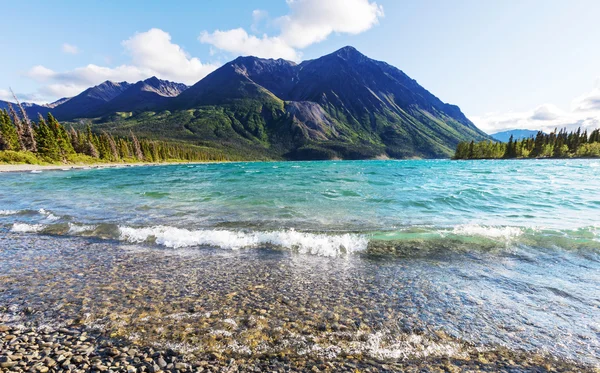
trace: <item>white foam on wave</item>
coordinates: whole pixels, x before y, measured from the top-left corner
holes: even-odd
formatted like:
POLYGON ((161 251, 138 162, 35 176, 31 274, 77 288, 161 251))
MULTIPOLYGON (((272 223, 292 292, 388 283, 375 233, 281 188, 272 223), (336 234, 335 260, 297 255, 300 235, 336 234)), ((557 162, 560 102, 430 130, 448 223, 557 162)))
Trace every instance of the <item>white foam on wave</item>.
POLYGON ((97 227, 94 225, 78 225, 71 223, 69 223, 69 233, 72 234, 79 234, 85 232, 93 231, 97 227))
POLYGON ((45 228, 46 226, 42 224, 34 224, 18 223, 14 223, 11 229, 12 232, 25 233, 34 233, 39 232, 45 228))
POLYGON ((153 239, 158 244, 171 248, 178 248, 203 245, 212 246, 234 250, 271 245, 297 251, 301 253, 332 257, 348 253, 358 252, 366 250, 368 245, 368 240, 365 236, 353 234, 347 234, 331 235, 300 232, 293 230, 258 232, 248 232, 225 230, 192 230, 163 226, 143 228, 119 227, 121 239, 134 243, 144 242, 153 239))
POLYGON ((45 215, 46 219, 51 221, 55 221, 60 219, 60 217, 56 216, 50 212, 42 208, 37 211, 42 215, 45 215))
POLYGON ((477 236, 495 239, 504 239, 509 240, 517 237, 523 234, 523 229, 519 227, 503 226, 505 227, 487 226, 483 226, 475 224, 471 224, 469 225, 460 225, 453 228, 452 233, 457 235, 470 236, 477 236))
POLYGON ((20 213, 18 212, 20 211, 15 210, 0 210, 0 216, 13 215, 20 213))

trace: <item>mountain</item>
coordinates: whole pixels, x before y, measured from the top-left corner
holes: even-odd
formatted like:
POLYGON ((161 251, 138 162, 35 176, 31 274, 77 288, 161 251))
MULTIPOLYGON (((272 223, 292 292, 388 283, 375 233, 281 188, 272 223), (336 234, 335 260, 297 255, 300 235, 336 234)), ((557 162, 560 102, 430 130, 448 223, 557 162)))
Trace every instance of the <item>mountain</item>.
POLYGON ((351 47, 345 47, 331 54, 298 64, 281 59, 264 59, 253 57, 240 57, 224 65, 190 87, 180 84, 161 80, 154 77, 134 84, 105 82, 57 105, 51 111, 60 121, 89 118, 97 129, 124 135, 132 130, 145 137, 190 142, 204 146, 215 147, 253 159, 329 159, 333 158, 358 159, 381 157, 402 158, 412 157, 435 158, 450 157, 459 141, 491 139, 464 116, 458 106, 444 103, 400 70, 384 62, 372 60, 351 47))
POLYGON ((444 103, 398 69, 385 63, 370 59, 351 47, 345 47, 327 56, 297 64, 289 61, 246 57, 240 57, 218 69, 174 99, 168 108, 172 111, 195 109, 222 121, 241 137, 251 140, 262 140, 256 133, 288 143, 289 152, 284 156, 295 158, 331 157, 354 158, 374 157, 381 155, 400 158, 407 157, 445 157, 450 155, 460 140, 481 140, 490 138, 474 126, 456 106, 444 103), (224 110, 225 118, 214 111, 214 106, 224 110))
POLYGON ((188 88, 185 84, 172 82, 153 77, 142 81, 140 81, 130 86, 120 94, 105 104, 97 111, 101 114, 109 114, 117 112, 122 112, 145 111, 152 110, 165 105, 169 98, 175 97, 188 88))
MULTIPOLYGON (((32 103, 23 102, 22 105, 29 118, 33 120, 37 120, 38 116, 41 115, 45 117, 50 110, 50 108, 46 106, 32 103)), ((9 102, 5 101, 0 101, 0 110, 8 109, 9 102)), ((16 112, 20 112, 18 107, 17 104, 10 102, 16 112)))
POLYGON ((53 108, 52 112, 54 116, 61 120, 73 119, 78 118, 94 117, 103 111, 101 107, 122 93, 132 85, 126 82, 117 83, 109 81, 105 81, 99 85, 89 88, 80 94, 69 99, 65 102, 53 108))
POLYGON ((535 137, 539 131, 534 130, 518 129, 514 130, 509 130, 495 133, 490 135, 494 139, 501 142, 508 142, 511 136, 513 136, 514 140, 519 140, 524 138, 535 137))
POLYGON ((53 102, 45 105, 46 106, 53 109, 60 105, 64 104, 66 102, 72 98, 70 97, 64 97, 53 102))

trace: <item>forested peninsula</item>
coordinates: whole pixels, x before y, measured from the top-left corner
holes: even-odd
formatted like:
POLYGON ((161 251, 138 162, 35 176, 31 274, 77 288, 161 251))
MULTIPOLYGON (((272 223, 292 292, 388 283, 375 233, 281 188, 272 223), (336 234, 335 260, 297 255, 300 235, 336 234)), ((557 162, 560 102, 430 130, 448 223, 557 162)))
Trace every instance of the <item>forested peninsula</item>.
POLYGON ((130 137, 120 136, 116 137, 105 131, 98 133, 94 133, 88 124, 84 129, 77 130, 72 127, 68 130, 55 119, 50 112, 45 119, 40 115, 37 121, 30 120, 22 105, 17 104, 18 114, 11 104, 7 110, 0 111, 0 163, 9 164, 90 164, 113 163, 136 163, 145 162, 150 163, 169 162, 210 161, 226 161, 234 159, 218 150, 188 144, 144 139, 138 139, 134 133, 130 131, 130 137))
POLYGON ((453 159, 463 160, 470 159, 485 159, 550 158, 591 158, 600 157, 600 129, 596 129, 589 133, 579 128, 575 131, 568 132, 565 128, 559 131, 555 130, 549 134, 539 131, 535 137, 516 140, 511 136, 507 143, 495 142, 490 140, 478 142, 460 142, 457 146, 453 159))

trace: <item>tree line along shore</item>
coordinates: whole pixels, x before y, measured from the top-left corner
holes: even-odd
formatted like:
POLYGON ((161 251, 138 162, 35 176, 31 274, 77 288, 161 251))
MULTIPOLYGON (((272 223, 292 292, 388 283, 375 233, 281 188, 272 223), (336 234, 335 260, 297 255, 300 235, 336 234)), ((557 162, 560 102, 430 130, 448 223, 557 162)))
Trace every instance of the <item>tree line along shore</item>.
POLYGON ((107 132, 96 133, 92 131, 89 125, 84 129, 77 130, 72 127, 68 130, 49 113, 45 119, 40 115, 37 121, 31 120, 20 103, 16 103, 16 109, 10 103, 7 110, 0 111, 0 164, 31 164, 35 165, 54 164, 81 164, 126 163, 194 162, 225 161, 234 160, 219 150, 187 144, 137 138, 131 130, 129 137, 120 136, 116 137, 107 132))
POLYGON ((463 160, 472 159, 514 159, 521 158, 525 159, 532 158, 593 158, 600 157, 600 129, 596 129, 589 133, 579 128, 575 131, 567 132, 566 128, 559 131, 555 130, 549 134, 539 131, 536 136, 517 140, 511 136, 507 143, 497 142, 489 140, 478 142, 460 142, 457 146, 453 159, 463 160))

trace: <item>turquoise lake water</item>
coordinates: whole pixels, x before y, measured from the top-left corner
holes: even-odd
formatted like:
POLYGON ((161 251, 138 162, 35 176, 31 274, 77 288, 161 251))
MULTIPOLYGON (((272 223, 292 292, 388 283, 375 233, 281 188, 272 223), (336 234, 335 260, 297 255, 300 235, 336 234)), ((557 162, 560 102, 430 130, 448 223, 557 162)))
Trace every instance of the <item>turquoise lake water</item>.
POLYGON ((545 351, 553 355, 599 364, 600 348, 600 160, 480 161, 413 160, 405 161, 353 161, 198 164, 0 174, 0 230, 14 242, 20 235, 96 239, 109 245, 143 245, 165 250, 219 250, 228 252, 274 250, 317 260, 352 261, 352 268, 375 268, 382 263, 395 280, 407 278, 430 281, 409 291, 427 295, 419 316, 424 324, 440 326, 453 335, 471 342, 545 351), (449 298, 455 292, 465 295, 449 298), (374 265, 370 256, 379 258, 374 265))
POLYGON ((207 164, 5 174, 0 179, 0 217, 14 231, 39 231, 106 236, 131 241, 151 241, 170 247, 209 245, 233 249, 269 244, 324 255, 335 255, 347 251, 364 251, 371 242, 383 241, 440 240, 478 241, 483 244, 522 240, 548 245, 566 246, 597 245, 600 220, 600 161, 592 160, 452 162, 452 161, 392 161, 253 163, 207 164))

